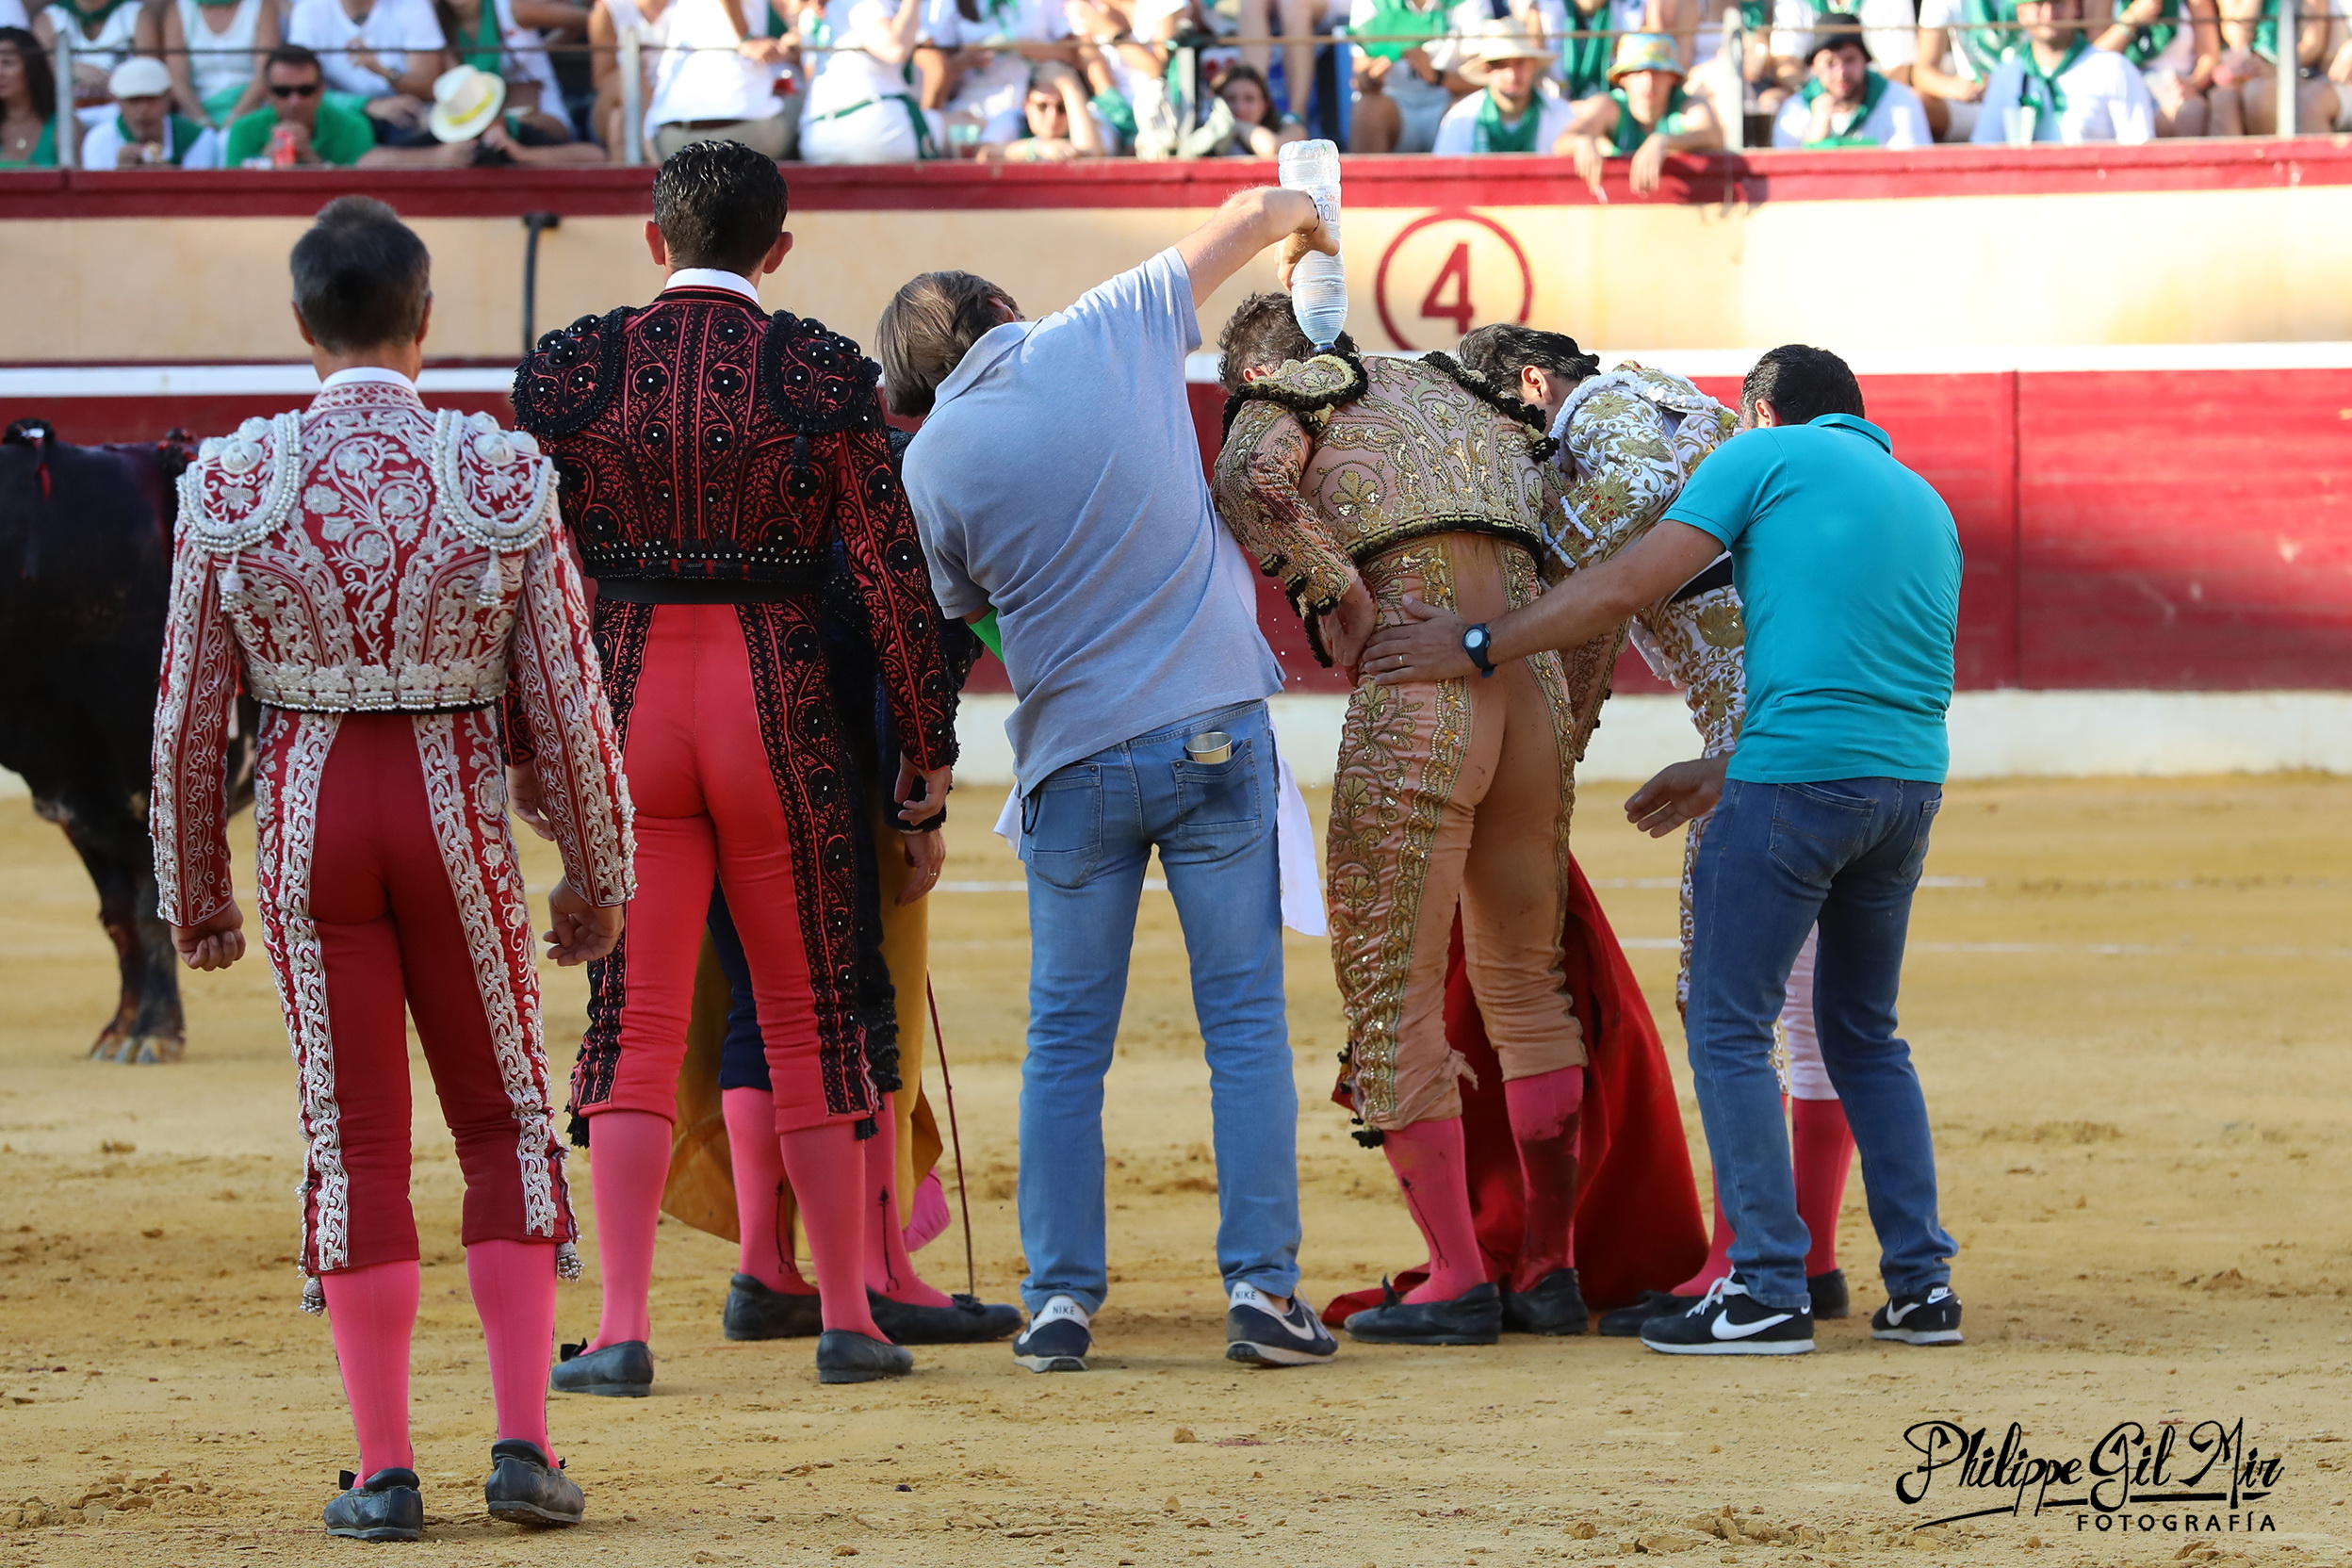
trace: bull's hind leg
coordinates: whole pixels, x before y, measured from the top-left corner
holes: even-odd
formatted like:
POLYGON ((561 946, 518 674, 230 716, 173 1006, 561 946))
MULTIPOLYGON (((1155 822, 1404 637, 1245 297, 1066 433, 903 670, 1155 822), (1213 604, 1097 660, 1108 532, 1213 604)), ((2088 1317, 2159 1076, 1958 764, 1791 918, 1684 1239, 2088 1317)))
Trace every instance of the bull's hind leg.
POLYGON ((93 812, 82 802, 48 798, 36 803, 41 815, 58 824, 83 861, 99 896, 99 919, 116 947, 121 981, 117 1010, 90 1049, 90 1059, 130 1063, 177 1061, 185 1050, 184 1025, 169 930, 159 920, 152 862, 143 829, 120 812, 93 812), (122 823, 98 821, 121 815, 122 823))
POLYGON ((151 862, 137 869, 135 913, 142 963, 137 1021, 131 1037, 123 1042, 116 1059, 135 1063, 172 1063, 181 1060, 185 1051, 185 1020, 177 975, 177 961, 169 926, 158 915, 156 884, 151 862))

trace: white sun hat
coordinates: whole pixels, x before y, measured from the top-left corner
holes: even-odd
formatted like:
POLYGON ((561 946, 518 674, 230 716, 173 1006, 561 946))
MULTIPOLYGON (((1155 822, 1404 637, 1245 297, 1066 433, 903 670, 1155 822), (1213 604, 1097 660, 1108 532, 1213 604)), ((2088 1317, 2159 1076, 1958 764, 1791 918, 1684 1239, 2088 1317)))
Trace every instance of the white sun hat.
POLYGON ((428 116, 428 126, 437 139, 448 144, 476 138, 495 121, 503 107, 506 90, 502 77, 469 65, 460 65, 439 75, 433 86, 433 106, 428 116))

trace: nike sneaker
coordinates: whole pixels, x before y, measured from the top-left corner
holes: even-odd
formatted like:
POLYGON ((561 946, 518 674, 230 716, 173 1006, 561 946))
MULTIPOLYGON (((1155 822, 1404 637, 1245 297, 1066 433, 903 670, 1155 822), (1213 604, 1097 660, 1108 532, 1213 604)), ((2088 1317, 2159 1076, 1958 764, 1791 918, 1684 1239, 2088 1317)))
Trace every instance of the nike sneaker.
POLYGON ((1246 1282, 1232 1286, 1227 1322, 1228 1360, 1267 1367, 1327 1364, 1336 1357, 1337 1344, 1303 1295, 1293 1292, 1288 1311, 1277 1310, 1272 1298, 1246 1282))
POLYGON ((1919 1346, 1956 1344, 1963 1342, 1961 1328, 1962 1301, 1947 1285, 1938 1285, 1924 1293, 1893 1296, 1874 1314, 1871 1322, 1872 1338, 1919 1346))
POLYGON ((1718 1282, 1707 1295, 1686 1312, 1654 1317, 1642 1325, 1642 1343, 1657 1352, 1686 1355, 1787 1355, 1809 1353, 1815 1348, 1810 1306, 1795 1309, 1775 1308, 1755 1299, 1736 1276, 1718 1282))
POLYGON ((1070 1296, 1056 1295, 1033 1315, 1026 1330, 1012 1344, 1017 1362, 1033 1372, 1082 1372, 1087 1370, 1086 1358, 1091 1349, 1090 1315, 1070 1296))

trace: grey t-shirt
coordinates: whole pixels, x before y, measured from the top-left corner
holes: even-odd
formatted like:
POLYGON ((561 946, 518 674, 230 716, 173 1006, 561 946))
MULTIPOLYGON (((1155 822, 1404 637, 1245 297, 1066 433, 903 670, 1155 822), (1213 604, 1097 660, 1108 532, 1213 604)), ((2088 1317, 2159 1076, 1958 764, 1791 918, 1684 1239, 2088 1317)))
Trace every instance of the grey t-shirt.
POLYGON ((994 606, 1018 706, 1006 725, 1023 793, 1061 766, 1199 712, 1275 694, 1283 678, 1246 601, 1219 576, 1217 522, 1187 400, 1184 357, 1200 343, 1187 268, 1172 248, 1039 321, 1004 324, 983 336, 939 389, 935 407, 906 453, 904 473, 940 606, 958 618, 994 606))

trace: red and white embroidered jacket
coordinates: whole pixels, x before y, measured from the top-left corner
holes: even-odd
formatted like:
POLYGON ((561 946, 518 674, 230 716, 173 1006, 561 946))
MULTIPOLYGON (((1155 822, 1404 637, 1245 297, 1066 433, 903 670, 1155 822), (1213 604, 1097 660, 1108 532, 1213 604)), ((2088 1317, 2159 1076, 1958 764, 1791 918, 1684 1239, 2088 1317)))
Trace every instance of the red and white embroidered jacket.
MULTIPOLYGON (((428 410, 406 384, 368 381, 331 385, 305 410, 245 422, 233 436, 207 440, 181 482, 173 579, 155 738, 150 819, 162 918, 186 926, 216 913, 232 899, 221 743, 239 680, 267 708, 301 712, 447 712, 495 708, 514 684, 568 881, 593 904, 624 904, 634 892, 630 811, 578 572, 556 518, 552 469, 530 435, 503 431, 490 416, 428 410)), ((503 816, 503 782, 493 759, 466 782, 482 805, 503 816)))

